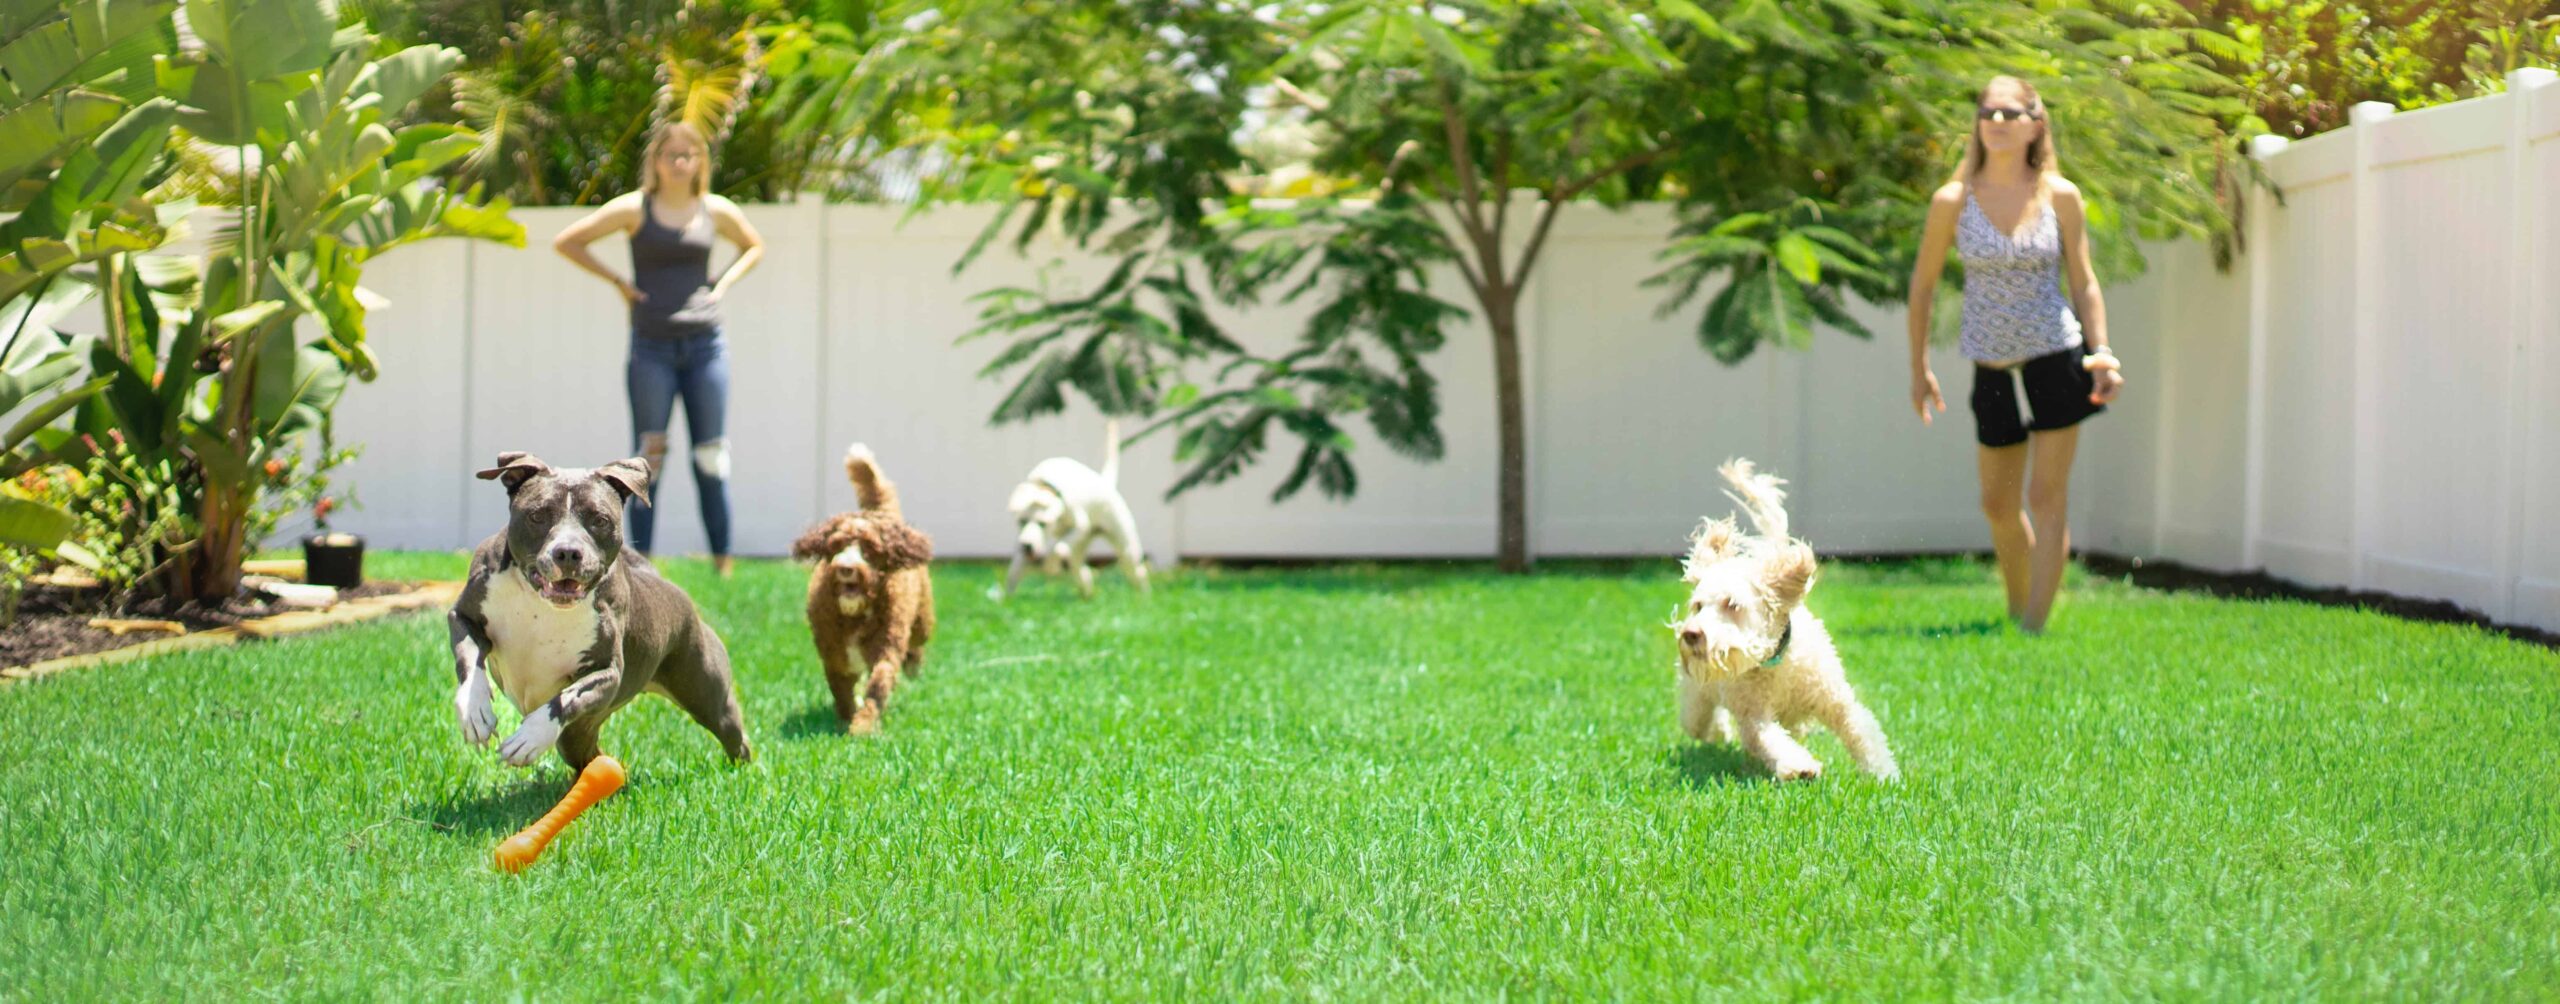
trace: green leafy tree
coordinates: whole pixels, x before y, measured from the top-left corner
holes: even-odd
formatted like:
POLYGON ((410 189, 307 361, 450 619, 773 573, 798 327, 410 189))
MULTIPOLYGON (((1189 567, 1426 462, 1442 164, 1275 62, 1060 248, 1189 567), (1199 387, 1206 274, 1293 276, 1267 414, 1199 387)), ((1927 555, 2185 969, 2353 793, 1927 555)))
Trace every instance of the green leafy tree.
POLYGON ((850 0, 549 0, 493 3, 486 0, 375 1, 387 36, 410 42, 447 45, 464 52, 466 67, 420 102, 419 117, 468 125, 483 141, 460 168, 460 178, 523 204, 596 204, 637 184, 642 135, 657 122, 681 119, 701 128, 717 145, 712 190, 743 200, 766 201, 837 189, 847 174, 837 168, 846 151, 829 136, 788 130, 769 67, 778 61, 795 67, 800 54, 866 20, 869 6, 850 0))
MULTIPOLYGON (((37 434, 50 456, 77 460, 87 453, 111 453, 142 491, 185 518, 141 541, 160 593, 181 601, 226 599, 235 593, 271 459, 300 455, 306 438, 328 443, 331 413, 348 379, 373 380, 377 365, 364 337, 366 304, 357 284, 367 260, 406 243, 443 235, 522 243, 522 228, 505 218, 504 202, 485 206, 430 179, 479 143, 465 128, 440 123, 393 127, 390 121, 459 63, 459 52, 439 46, 388 47, 362 29, 342 31, 321 0, 187 0, 187 24, 199 46, 158 60, 155 85, 169 99, 182 145, 101 142, 66 162, 51 186, 86 182, 87 158, 124 167, 118 184, 179 161, 170 150, 224 150, 233 175, 227 183, 197 186, 237 197, 201 263, 146 261, 126 252, 102 258, 93 281, 105 304, 109 331, 88 346, 89 370, 100 389, 77 404, 70 429, 46 428, 37 434), (317 332, 306 342, 299 321, 317 332)), ((189 207, 142 205, 132 211, 156 215, 189 207)))
MULTIPOLYGON (((156 94, 152 59, 170 50, 175 40, 169 19, 176 0, 75 0, 62 3, 13 3, 0 10, 0 215, 0 303, 0 415, 18 414, 0 435, 0 476, 14 476, 42 458, 31 443, 60 417, 105 388, 103 380, 85 380, 80 346, 52 329, 50 321, 86 294, 74 270, 160 246, 169 236, 154 207, 134 200, 174 121, 177 106, 156 94)), ((0 497, 0 543, 96 565, 95 558, 69 541, 73 514, 36 498, 0 497)))
POLYGON ((1445 262, 1490 335, 1499 430, 1499 558, 1507 570, 1526 567, 1526 467, 1519 310, 1561 207, 1574 202, 1677 201, 1686 223, 1665 239, 1667 310, 1709 294, 1698 325, 1703 346, 1729 363, 1765 344, 1804 345, 1818 323, 1863 335, 1844 299, 1899 297, 1928 192, 1952 168, 1980 82, 2001 71, 2032 76, 2079 129, 2065 136, 2069 170, 2090 194, 2103 270, 2120 277, 2141 267, 2135 238, 2229 233, 2216 199, 2239 107, 2206 55, 2230 40, 2187 23, 2132 26, 2092 10, 1956 0, 1826 0, 1817 4, 1561 1, 1423 3, 1355 1, 1256 8, 1214 3, 933 4, 864 51, 827 122, 918 151, 930 198, 1011 198, 1003 219, 1020 247, 1049 227, 1121 258, 1099 289, 1058 298, 1029 290, 997 290, 975 335, 1008 339, 990 371, 1017 373, 998 422, 1055 412, 1073 388, 1109 414, 1164 414, 1155 427, 1180 426, 1181 490, 1229 478, 1254 462, 1276 426, 1302 442, 1281 497, 1311 482, 1332 495, 1356 491, 1346 420, 1363 417, 1390 447, 1426 459, 1439 455, 1436 392, 1424 362, 1458 312, 1431 289, 1428 270, 1445 262), (1280 213, 1244 200, 1293 166, 1251 162, 1243 152, 1251 118, 1303 126, 1306 165, 1325 192, 1280 213), (1250 307, 1267 295, 1326 297, 1294 347, 1260 354, 1218 331, 1208 306, 1250 307))
POLYGON ((2269 3, 2254 0, 2188 0, 2180 6, 2194 22, 2213 27, 2234 39, 2237 48, 2219 54, 2218 66, 2239 83, 2256 119, 2248 128, 2295 138, 2346 126, 2349 108, 2362 101, 2385 101, 2403 108, 2418 108, 2497 92, 2513 69, 2560 65, 2560 4, 2547 0, 2361 0, 2357 2, 2269 3))

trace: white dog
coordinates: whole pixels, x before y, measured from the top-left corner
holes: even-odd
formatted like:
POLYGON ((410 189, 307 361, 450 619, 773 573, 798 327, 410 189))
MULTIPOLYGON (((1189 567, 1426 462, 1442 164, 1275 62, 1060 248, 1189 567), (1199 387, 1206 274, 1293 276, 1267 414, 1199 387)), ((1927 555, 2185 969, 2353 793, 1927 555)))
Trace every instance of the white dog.
POLYGON ((1098 537, 1109 540, 1119 563, 1142 593, 1149 585, 1145 557, 1132 512, 1118 489, 1119 443, 1116 421, 1107 424, 1105 460, 1099 472, 1072 458, 1056 457, 1041 461, 1010 494, 1007 506, 1017 526, 1017 546, 999 599, 1010 599, 1027 568, 1035 562, 1048 575, 1072 573, 1081 594, 1089 599, 1095 591, 1088 552, 1098 537))
POLYGON ((1733 460, 1719 470, 1734 489, 1728 494, 1758 529, 1758 536, 1740 534, 1732 518, 1705 521, 1695 538, 1683 572, 1692 590, 1678 619, 1669 625, 1678 638, 1678 709, 1682 731, 1703 742, 1738 741, 1781 781, 1819 777, 1823 766, 1797 740, 1812 724, 1819 723, 1837 734, 1860 769, 1880 779, 1895 780, 1899 771, 1876 719, 1856 698, 1822 621, 1802 604, 1816 577, 1817 561, 1809 545, 1790 538, 1779 478, 1755 473, 1750 460, 1733 460))

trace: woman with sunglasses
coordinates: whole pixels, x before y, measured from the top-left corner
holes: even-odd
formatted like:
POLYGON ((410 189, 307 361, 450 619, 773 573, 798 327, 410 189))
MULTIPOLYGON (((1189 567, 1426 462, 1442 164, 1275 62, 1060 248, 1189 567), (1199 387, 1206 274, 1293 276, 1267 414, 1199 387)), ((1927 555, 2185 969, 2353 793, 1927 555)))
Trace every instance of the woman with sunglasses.
MULTIPOLYGON (((628 305, 631 337, 626 379, 637 450, 650 462, 657 485, 664 485, 668 430, 679 396, 685 409, 700 507, 717 574, 731 575, 730 453, 724 427, 728 388, 728 354, 718 305, 724 296, 763 257, 762 239, 733 202, 708 192, 711 164, 707 141, 696 128, 679 120, 653 129, 643 152, 641 190, 616 197, 560 233, 553 248, 581 268, 614 285, 628 305), (626 280, 594 259, 587 245, 610 231, 629 234, 633 262, 632 277, 626 280), (736 245, 739 255, 714 280, 709 267, 717 236, 736 245)), ((630 545, 646 554, 652 547, 654 525, 653 510, 644 504, 629 510, 630 545)))
POLYGON ((2045 630, 2070 552, 2066 502, 2079 422, 2101 412, 2125 385, 2121 367, 2107 345, 2104 306, 2090 259, 2082 194, 2060 174, 2046 109, 2032 85, 2003 75, 1983 87, 1961 165, 1932 198, 1908 302, 1912 403, 1925 425, 1946 408, 1928 358, 1930 319, 1939 276, 1951 246, 1965 265, 1960 351, 1974 365, 1970 402, 1975 421, 1981 504, 1990 528, 2010 618, 2031 635, 2045 630))

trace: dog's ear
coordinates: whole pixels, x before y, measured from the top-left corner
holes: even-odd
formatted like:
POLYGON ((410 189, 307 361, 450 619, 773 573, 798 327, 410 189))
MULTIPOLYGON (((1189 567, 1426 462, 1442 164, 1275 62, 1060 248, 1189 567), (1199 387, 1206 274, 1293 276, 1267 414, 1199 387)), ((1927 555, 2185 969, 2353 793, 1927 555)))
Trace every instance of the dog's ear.
POLYGON ((1683 565, 1683 579, 1693 584, 1699 581, 1708 567, 1735 556, 1740 549, 1737 540, 1738 528, 1732 518, 1705 520, 1691 538, 1692 547, 1683 565))
POLYGON ((1045 485, 1027 481, 1017 485, 1009 496, 1007 504, 1008 511, 1017 524, 1034 521, 1046 524, 1055 518, 1051 510, 1064 510, 1064 500, 1052 489, 1045 485))
POLYGON ((932 546, 928 536, 901 521, 873 520, 865 551, 867 559, 884 573, 891 573, 927 564, 931 560, 932 546))
POLYGON ((1812 548, 1800 541, 1789 540, 1773 548, 1763 566, 1761 584, 1769 599, 1773 611, 1783 613, 1801 603, 1815 581, 1818 564, 1812 548))
POLYGON ((502 480, 505 488, 511 495, 527 481, 534 477, 551 473, 552 469, 548 464, 524 451, 506 451, 499 454, 496 467, 476 472, 476 478, 483 480, 502 480))
POLYGON ((838 515, 810 528, 797 538, 791 548, 791 554, 796 559, 816 561, 825 561, 841 550, 847 537, 845 524, 848 518, 838 515))
POLYGON ((625 500, 636 499, 644 506, 651 505, 648 493, 655 472, 646 458, 634 457, 615 461, 597 469, 597 476, 615 487, 625 500))

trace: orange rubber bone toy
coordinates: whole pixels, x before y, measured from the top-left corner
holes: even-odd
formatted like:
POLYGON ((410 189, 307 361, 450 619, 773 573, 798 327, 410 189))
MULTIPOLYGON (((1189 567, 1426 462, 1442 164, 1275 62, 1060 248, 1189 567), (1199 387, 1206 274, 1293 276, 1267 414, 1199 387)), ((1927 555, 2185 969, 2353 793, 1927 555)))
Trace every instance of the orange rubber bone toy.
POLYGON ((503 872, 516 873, 531 865, 549 844, 567 825, 592 806, 619 790, 626 782, 626 771, 620 763, 610 756, 599 756, 588 764, 560 802, 536 822, 499 844, 494 853, 495 866, 503 872))

